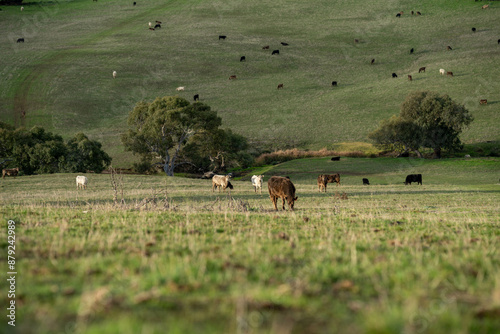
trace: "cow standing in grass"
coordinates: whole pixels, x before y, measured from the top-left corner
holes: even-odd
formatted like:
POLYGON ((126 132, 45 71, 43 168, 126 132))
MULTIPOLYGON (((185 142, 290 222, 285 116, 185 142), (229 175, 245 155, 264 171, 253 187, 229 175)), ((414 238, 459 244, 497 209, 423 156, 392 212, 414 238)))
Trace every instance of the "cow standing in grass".
POLYGON ((262 194, 262 188, 264 175, 253 175, 251 179, 252 184, 254 188, 254 190, 256 193, 258 188, 260 190, 260 194, 262 194))
POLYGON ((285 210, 285 199, 287 202, 290 210, 294 211, 294 202, 299 198, 295 196, 295 187, 289 178, 285 177, 273 176, 268 180, 268 187, 270 198, 274 206, 274 208, 277 212, 277 202, 278 198, 282 198, 282 209, 285 210))
POLYGON ((416 182, 421 185, 422 185, 422 174, 411 174, 406 176, 405 185, 411 185, 412 182, 416 182))
POLYGON ((212 193, 217 187, 220 193, 221 187, 224 191, 226 188, 232 189, 232 186, 229 181, 231 177, 231 173, 227 175, 214 175, 212 178, 212 193))
POLYGON ((340 183, 340 174, 338 173, 330 175, 319 175, 317 179, 318 186, 320 193, 324 188, 324 192, 326 192, 327 184, 327 183, 331 183, 335 182, 337 183, 337 187, 340 183))
POLYGON ((78 176, 77 175, 76 180, 77 189, 86 189, 87 187, 88 181, 87 177, 83 176, 78 176))
POLYGON ((8 169, 3 169, 2 172, 2 178, 5 178, 5 176, 14 176, 14 178, 18 175, 19 171, 19 169, 17 166, 16 168, 8 169))

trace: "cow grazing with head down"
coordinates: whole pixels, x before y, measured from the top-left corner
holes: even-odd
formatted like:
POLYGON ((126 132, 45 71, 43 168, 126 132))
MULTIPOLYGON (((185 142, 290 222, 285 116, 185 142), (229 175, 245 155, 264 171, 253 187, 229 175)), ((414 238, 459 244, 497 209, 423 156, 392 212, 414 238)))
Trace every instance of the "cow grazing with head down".
POLYGON ((270 48, 270 46, 268 45, 264 46, 263 45, 262 49, 265 50, 270 48))
POLYGON ((411 54, 415 53, 414 52, 414 48, 411 48, 410 53, 411 54))
POLYGON ((486 106, 487 102, 487 99, 481 99, 480 101, 480 105, 481 105, 485 104, 486 106))
POLYGON ((392 73, 392 78, 397 78, 398 77, 396 73, 392 73))
POLYGON ((18 38, 17 41, 17 43, 22 43, 20 42, 24 43, 24 38, 18 38))
POLYGON ((424 72, 425 74, 426 67, 423 67, 419 68, 419 72, 418 70, 419 73, 424 72))
POLYGON ((332 84, 330 84, 334 87, 336 87, 338 85, 337 81, 332 81, 332 84))
POLYGON ((474 26, 472 29, 472 32, 476 32, 476 28, 474 26))
POLYGON ((452 48, 451 46, 447 46, 447 50, 450 50, 451 52, 452 48))
POLYGON ((411 174, 406 176, 405 185, 411 185, 412 182, 415 182, 421 185, 422 185, 422 174, 411 174))
POLYGON ((453 72, 448 71, 446 74, 448 76, 454 77, 453 76, 453 72))
POLYGON ((229 78, 229 80, 232 80, 237 79, 236 75, 231 75, 229 78))
POLYGON ((363 178, 362 181, 363 181, 363 185, 370 185, 369 180, 367 178, 363 178))
POLYGON ((440 69, 439 71, 441 75, 445 75, 446 71, 444 69, 440 69))
POLYGON ((274 208, 277 212, 277 202, 278 198, 282 198, 282 209, 285 210, 285 199, 287 202, 290 210, 294 211, 294 202, 299 198, 295 194, 295 187, 289 178, 276 176, 272 176, 268 181, 268 187, 270 198, 274 206, 274 208))
POLYGON ((240 62, 246 61, 246 57, 245 56, 241 56, 240 58, 240 62))
POLYGON ((17 167, 15 168, 7 169, 3 169, 2 172, 2 178, 5 178, 5 176, 14 176, 14 178, 18 175, 19 171, 19 168, 17 167))
POLYGON ((375 63, 375 59, 372 59, 371 61, 371 65, 373 65, 375 63))
POLYGON ((195 94, 193 97, 194 102, 195 101, 199 101, 199 94, 195 94))
POLYGON ((258 188, 260 190, 260 194, 262 194, 262 188, 264 175, 253 175, 251 179, 252 184, 254 188, 254 189, 256 193, 258 188))
POLYGON ((410 75, 408 75, 408 80, 411 81, 412 81, 412 76, 410 75))
POLYGON ((228 37, 225 35, 219 35, 219 40, 222 40, 220 39, 224 40, 228 37))
POLYGON ((336 174, 326 175, 319 175, 317 179, 318 188, 320 192, 324 189, 325 193, 327 189, 327 183, 332 183, 336 182, 338 187, 340 183, 340 175, 341 174, 337 173, 336 174))
POLYGON ((280 84, 278 84, 277 89, 283 89, 284 87, 282 83, 280 84))
POLYGON ((229 181, 232 176, 233 175, 230 174, 226 175, 214 175, 212 178, 212 193, 216 187, 220 193, 221 187, 224 191, 226 188, 233 189, 233 188, 229 181))
POLYGON ((272 53, 272 55, 279 55, 279 50, 273 50, 272 53))

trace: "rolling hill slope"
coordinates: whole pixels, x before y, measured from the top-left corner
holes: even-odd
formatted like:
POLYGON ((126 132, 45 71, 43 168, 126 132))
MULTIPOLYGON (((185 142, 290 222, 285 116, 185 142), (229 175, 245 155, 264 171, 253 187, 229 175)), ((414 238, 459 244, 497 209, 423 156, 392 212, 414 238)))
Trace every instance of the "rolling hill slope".
POLYGON ((95 2, 86 1, 34 1, 26 4, 23 12, 13 6, 3 6, 0 16, 2 59, 0 63, 0 120, 19 125, 33 126, 38 124, 67 137, 80 130, 101 141, 118 165, 128 162, 130 156, 121 146, 119 134, 125 130, 127 114, 138 101, 179 94, 190 101, 195 93, 222 116, 224 125, 249 138, 252 144, 270 148, 295 147, 316 149, 350 141, 367 141, 367 133, 375 128, 379 121, 396 113, 407 94, 415 90, 431 90, 447 94, 467 107, 475 117, 473 124, 462 136, 465 143, 499 140, 500 70, 500 45, 496 43, 500 35, 500 4, 492 3, 489 9, 481 10, 482 2, 448 0, 437 3, 432 1, 317 1, 311 2, 278 0, 240 1, 185 0, 181 1, 152 0, 132 6, 132 2, 115 0, 95 2), (150 32, 148 22, 162 21, 162 28, 150 32), (453 72, 455 77, 439 76, 440 67, 453 72), (488 99, 488 105, 479 106, 479 99, 488 99), (176 93, 177 86, 186 86, 185 92, 176 93), (218 34, 228 35, 227 40, 218 40, 218 34), (280 49, 280 55, 271 56, 273 49, 280 49), (421 16, 409 14, 412 10, 422 12, 421 16), (15 43, 19 37, 25 37, 25 43, 15 43), (424 66, 427 72, 418 74, 418 69, 424 66), (119 74, 114 81, 111 74, 115 70, 119 74), (338 81, 338 87, 330 87, 333 80, 338 81), (229 75, 236 75, 238 80, 228 80, 229 75), (401 18, 395 18, 399 10, 404 12, 401 18), (414 76, 412 83, 407 80, 407 74, 414 76), (262 50, 263 45, 269 45, 271 50, 262 50), (282 82, 285 89, 275 89, 282 82), (246 62, 238 61, 244 54, 246 62), (399 78, 390 77, 394 71, 399 78))

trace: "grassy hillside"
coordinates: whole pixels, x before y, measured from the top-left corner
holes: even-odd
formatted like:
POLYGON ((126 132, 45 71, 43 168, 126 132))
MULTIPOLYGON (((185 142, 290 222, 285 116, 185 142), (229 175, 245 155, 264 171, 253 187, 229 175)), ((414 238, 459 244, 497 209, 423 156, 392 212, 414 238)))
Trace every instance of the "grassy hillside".
POLYGON ((200 94, 201 100, 220 113, 225 126, 249 138, 254 145, 273 147, 293 146, 316 149, 347 141, 367 141, 367 133, 375 128, 380 120, 399 112, 399 106, 409 92, 416 90, 431 90, 447 94, 467 107, 475 117, 474 123, 463 135, 464 142, 480 142, 499 139, 500 46, 496 43, 500 37, 499 4, 493 2, 486 11, 474 1, 323 1, 310 2, 278 0, 240 1, 176 1, 152 0, 137 3, 116 0, 94 1, 31 1, 22 12, 16 7, 3 6, 0 15, 2 61, 0 65, 0 119, 13 124, 30 126, 38 124, 66 136, 82 131, 103 142, 105 148, 115 159, 115 164, 122 164, 131 158, 123 151, 118 134, 125 130, 125 118, 137 101, 177 94, 175 87, 185 86, 186 90, 178 94, 191 100, 194 94, 200 94), (148 22, 162 21, 162 29, 148 31, 148 22), (453 78, 438 75, 440 67, 455 73, 453 78), (478 100, 488 98, 488 106, 479 106, 478 100), (272 49, 280 49, 280 56, 271 56, 272 49), (411 15, 410 10, 421 11, 421 16, 411 15), (25 43, 15 43, 18 37, 25 37, 25 43), (218 40, 218 34, 228 35, 226 40, 218 40), (427 67, 426 73, 417 73, 421 66, 427 67), (334 79, 340 85, 335 88, 329 86, 334 79), (284 90, 275 89, 280 82, 284 84, 284 90), (402 18, 395 18, 398 11, 404 11, 402 18), (228 80, 229 75, 237 75, 237 80, 228 80), (390 78, 393 71, 399 75, 397 79, 390 78), (414 76, 412 83, 407 80, 407 74, 414 76), (246 62, 239 61, 241 55, 246 55, 246 62), (262 50, 263 45, 270 45, 270 50, 262 50), (111 72, 119 72, 114 81, 111 72))
MULTIPOLYGON (((211 192, 210 180, 137 175, 125 175, 123 179, 123 204, 113 205, 110 175, 88 174, 88 190, 76 190, 74 173, 0 179, 0 216, 5 223, 10 218, 16 222, 17 314, 16 331, 22 333, 254 333, 495 333, 499 331, 499 262, 498 251, 500 218, 498 174, 500 159, 421 161, 401 159, 343 159, 335 163, 318 158, 293 161, 275 166, 265 172, 268 178, 271 174, 289 175, 297 188, 296 211, 275 212, 266 193, 255 194, 249 180, 235 180, 231 196, 211 192), (318 173, 341 172, 343 185, 328 187, 328 193, 318 193, 315 180, 318 173), (423 173, 423 185, 403 186, 404 175, 411 172, 423 173), (361 177, 368 177, 373 185, 361 186, 361 177), (343 200, 334 193, 348 195, 343 200)), ((3 238, 0 247, 7 254, 7 226, 4 222, 0 228, 3 238)), ((0 289, 7 292, 6 280, 1 280, 0 289)), ((0 331, 8 332, 5 322, 0 325, 0 331)), ((8 302, 5 294, 1 300, 3 306, 8 302)), ((5 256, 1 262, 6 269, 5 256)))

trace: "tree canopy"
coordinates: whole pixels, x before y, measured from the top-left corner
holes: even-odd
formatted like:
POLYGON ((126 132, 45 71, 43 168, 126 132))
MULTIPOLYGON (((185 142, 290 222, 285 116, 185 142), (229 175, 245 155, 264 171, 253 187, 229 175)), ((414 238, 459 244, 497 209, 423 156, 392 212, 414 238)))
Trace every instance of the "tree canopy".
POLYGON ((420 148, 424 147, 433 149, 435 158, 440 158, 443 149, 454 151, 462 148, 462 144, 459 138, 460 133, 474 120, 464 106, 456 103, 447 95, 440 95, 434 92, 423 91, 409 94, 402 104, 399 116, 393 116, 389 119, 381 121, 379 128, 367 135, 378 144, 399 151, 415 151, 421 158, 420 148))
POLYGON ((200 169, 208 168, 207 164, 211 164, 215 169, 225 166, 225 159, 231 159, 236 152, 246 148, 246 139, 231 132, 219 128, 222 123, 221 119, 209 106, 199 102, 191 104, 185 99, 178 97, 161 97, 150 103, 144 101, 137 104, 130 113, 127 122, 129 127, 126 133, 122 134, 122 140, 126 149, 141 156, 143 162, 162 165, 164 172, 170 176, 174 176, 174 169, 185 163, 200 169))
POLYGON ((65 172, 85 172, 89 170, 96 172, 100 172, 109 166, 111 159, 101 148, 101 143, 90 139, 82 133, 78 133, 66 143, 61 136, 48 132, 42 127, 36 126, 29 130, 22 128, 17 129, 0 121, 0 162, 3 162, 12 167, 19 167, 23 174, 65 172))

